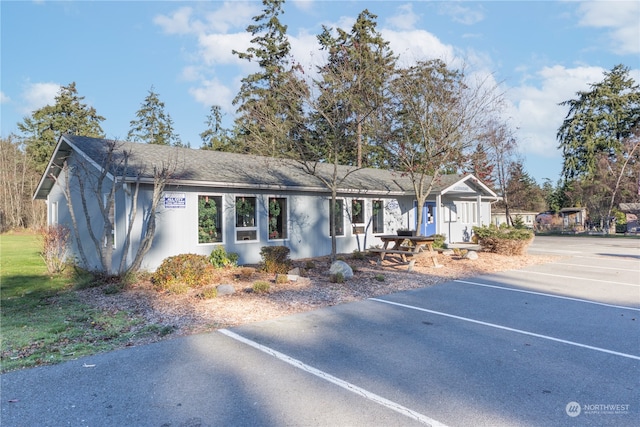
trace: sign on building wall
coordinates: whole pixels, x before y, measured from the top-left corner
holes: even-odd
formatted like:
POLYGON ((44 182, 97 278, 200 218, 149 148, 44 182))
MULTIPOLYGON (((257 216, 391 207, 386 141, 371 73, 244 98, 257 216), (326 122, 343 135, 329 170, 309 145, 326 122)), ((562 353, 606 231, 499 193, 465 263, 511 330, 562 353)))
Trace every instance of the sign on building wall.
POLYGON ((186 208, 186 197, 185 193, 164 193, 163 197, 164 201, 164 209, 175 209, 186 208))

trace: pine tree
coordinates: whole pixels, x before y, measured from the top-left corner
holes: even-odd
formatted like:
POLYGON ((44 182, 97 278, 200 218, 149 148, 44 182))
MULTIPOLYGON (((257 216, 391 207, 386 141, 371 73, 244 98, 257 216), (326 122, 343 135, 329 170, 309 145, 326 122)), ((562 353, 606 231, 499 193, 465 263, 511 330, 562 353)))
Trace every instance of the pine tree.
POLYGON ((30 117, 26 117, 22 123, 18 123, 18 129, 24 134, 27 153, 33 163, 36 170, 39 174, 43 172, 61 135, 70 134, 102 138, 104 134, 100 124, 105 118, 97 114, 95 108, 83 103, 84 97, 78 96, 75 81, 67 86, 62 86, 56 96, 54 105, 48 105, 33 112, 30 117))
POLYGON ((384 107, 389 103, 388 86, 395 69, 396 59, 388 43, 376 29, 376 16, 365 9, 359 15, 350 32, 338 28, 334 37, 331 29, 324 27, 318 38, 322 50, 328 51, 327 63, 319 69, 321 74, 341 75, 341 80, 325 81, 325 90, 331 90, 335 94, 343 93, 349 109, 349 125, 345 130, 344 137, 355 141, 355 150, 349 162, 359 167, 366 166, 382 166, 388 163, 380 136, 386 133, 381 131, 384 112, 384 107), (341 69, 339 73, 334 73, 337 68, 341 69), (327 84, 333 84, 332 89, 327 84))
POLYGON ((629 75, 629 69, 622 65, 617 65, 609 72, 605 72, 603 82, 591 84, 591 91, 579 91, 577 99, 564 101, 560 105, 569 106, 569 111, 557 134, 564 157, 563 174, 567 179, 579 177, 592 178, 597 171, 597 155, 602 152, 614 161, 617 154, 623 153, 625 140, 631 137, 635 128, 640 124, 640 88, 629 75))
POLYGON ((232 144, 228 134, 228 130, 222 127, 222 116, 221 107, 217 105, 213 105, 205 123, 207 125, 207 129, 200 134, 202 142, 201 149, 219 151, 235 151, 235 144, 232 144))
POLYGON ((178 134, 174 131, 173 122, 169 114, 165 112, 165 104, 159 99, 159 95, 155 92, 152 86, 140 109, 136 113, 137 119, 130 122, 130 129, 127 135, 128 141, 141 142, 151 144, 181 146, 183 145, 178 134))
POLYGON ((263 13, 253 18, 255 24, 249 25, 246 30, 253 36, 252 45, 246 52, 232 51, 241 59, 258 62, 260 70, 242 79, 242 87, 233 102, 237 107, 238 118, 236 120, 236 142, 240 151, 273 156, 280 156, 291 149, 289 140, 297 137, 296 124, 301 122, 300 117, 302 115, 300 101, 291 96, 292 92, 290 88, 301 84, 294 71, 300 66, 293 62, 290 53, 290 44, 286 34, 287 26, 282 24, 278 17, 283 13, 282 8, 284 0, 263 0, 264 9, 263 13))

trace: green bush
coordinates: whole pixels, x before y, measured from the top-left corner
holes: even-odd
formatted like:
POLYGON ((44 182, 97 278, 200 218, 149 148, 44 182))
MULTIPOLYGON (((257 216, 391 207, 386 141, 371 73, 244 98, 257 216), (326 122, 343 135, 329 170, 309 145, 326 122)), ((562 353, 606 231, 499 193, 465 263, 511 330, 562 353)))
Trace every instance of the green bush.
POLYGON ((441 234, 435 234, 433 236, 435 240, 433 244, 433 248, 436 249, 443 249, 445 244, 446 236, 447 235, 441 234))
POLYGON ((152 276, 151 281, 158 290, 165 290, 174 293, 183 293, 190 288, 197 288, 212 283, 216 277, 215 269, 209 261, 208 257, 203 255, 189 254, 182 254, 175 256, 166 258, 152 276))
POLYGON ((254 281, 252 288, 255 293, 265 293, 269 291, 270 289, 270 283, 266 281, 256 281, 255 283, 254 281))
POLYGON ((330 282, 333 283, 337 283, 339 284, 344 283, 345 279, 343 274, 341 273, 335 273, 337 274, 332 274, 330 277, 330 282))
POLYGON ((280 274, 284 274, 291 270, 291 260, 289 259, 290 249, 284 246, 265 246, 261 248, 262 268, 266 273, 280 274))
POLYGON ((533 240, 534 234, 533 230, 503 226, 497 227, 493 225, 478 227, 473 227, 473 231, 477 237, 479 243, 485 251, 490 252, 507 255, 521 255, 525 253, 528 246, 533 240))
POLYGON ((221 245, 216 245, 209 256, 209 262, 216 268, 220 268, 233 266, 237 266, 238 257, 238 253, 227 253, 225 247, 221 245))

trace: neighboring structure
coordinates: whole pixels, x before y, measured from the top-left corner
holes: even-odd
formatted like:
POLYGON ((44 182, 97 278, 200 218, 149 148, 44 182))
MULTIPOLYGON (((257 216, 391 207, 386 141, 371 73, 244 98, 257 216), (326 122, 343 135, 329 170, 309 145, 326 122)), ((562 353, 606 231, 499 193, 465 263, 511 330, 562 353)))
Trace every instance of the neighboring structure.
POLYGON ((562 219, 562 224, 563 230, 568 231, 577 232, 581 232, 585 231, 586 227, 587 217, 587 207, 569 207, 567 208, 562 208, 559 213, 559 215, 562 219))
POLYGON ((640 212, 640 203, 619 203, 619 210, 625 214, 626 218, 626 233, 640 233, 640 224, 639 220, 640 212))
MULTIPOLYGON (((536 223, 536 218, 539 213, 537 212, 514 210, 510 210, 510 216, 512 221, 519 217, 523 220, 525 227, 533 229, 536 223)), ((507 224, 506 212, 503 211, 495 212, 492 211, 491 218, 491 223, 499 227, 502 224, 507 224)))
MULTIPOLYGON (((165 189, 159 208, 154 241, 143 262, 142 269, 154 271, 166 257, 184 253, 210 254, 215 245, 224 245, 227 252, 237 252, 241 265, 261 262, 260 251, 264 245, 281 245, 289 247, 292 259, 329 255, 332 251, 329 222, 330 192, 317 177, 302 172, 300 165, 280 159, 230 153, 155 145, 117 142, 116 154, 109 170, 104 171, 105 157, 114 141, 76 136, 64 135, 58 142, 47 169, 38 186, 34 198, 47 200, 49 224, 71 225, 71 217, 62 187, 72 186, 73 204, 81 239, 91 245, 79 194, 82 190, 68 170, 82 170, 92 174, 82 183, 86 194, 101 172, 105 172, 109 183, 117 182, 114 207, 109 214, 114 227, 113 266, 124 256, 129 264, 138 246, 143 227, 143 215, 149 208, 153 190, 153 169, 163 164, 176 161, 180 166, 165 189), (141 183, 137 200, 137 215, 129 231, 135 182, 141 183), (125 150, 129 154, 126 174, 120 162, 125 150), (132 235, 131 244, 123 254, 127 234, 132 235)), ((349 253, 381 244, 376 235, 395 233, 398 228, 415 228, 417 211, 412 186, 408 177, 402 174, 378 169, 361 169, 340 165, 339 177, 347 175, 338 192, 336 221, 337 253, 349 253)), ((470 241, 472 226, 488 224, 491 219, 491 203, 499 199, 495 193, 473 176, 445 175, 438 180, 425 206, 422 235, 445 234, 448 242, 470 241)), ((91 227, 100 230, 104 229, 97 196, 86 198, 91 227)), ((318 174, 328 178, 333 171, 333 165, 315 164, 318 174)), ((98 254, 88 254, 91 269, 100 265, 98 254)), ((100 195, 104 200, 111 186, 105 184, 100 195)))

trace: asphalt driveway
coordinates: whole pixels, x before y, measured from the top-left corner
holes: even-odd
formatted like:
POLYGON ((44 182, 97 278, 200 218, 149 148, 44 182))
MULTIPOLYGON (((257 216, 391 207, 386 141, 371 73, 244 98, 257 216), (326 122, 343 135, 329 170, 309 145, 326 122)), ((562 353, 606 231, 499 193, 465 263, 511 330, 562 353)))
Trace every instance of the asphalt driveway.
POLYGON ((530 252, 559 254, 558 262, 458 281, 202 335, 192 336, 90 357, 57 365, 2 374, 1 426, 388 426, 429 425, 474 426, 636 426, 640 417, 640 240, 563 237, 536 237, 530 252))

